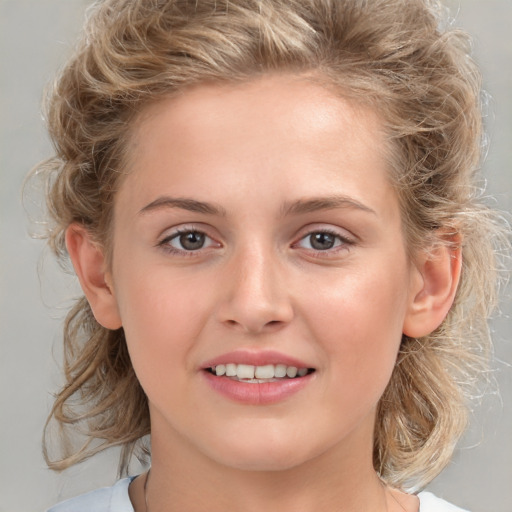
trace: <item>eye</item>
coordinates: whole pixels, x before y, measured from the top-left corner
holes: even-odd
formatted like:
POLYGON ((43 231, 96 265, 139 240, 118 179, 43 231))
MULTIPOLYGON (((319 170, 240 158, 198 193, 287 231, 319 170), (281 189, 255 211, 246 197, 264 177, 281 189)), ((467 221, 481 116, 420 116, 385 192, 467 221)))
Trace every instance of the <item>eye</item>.
POLYGON ((197 250, 203 248, 206 238, 205 234, 203 233, 191 231, 191 232, 182 233, 177 235, 169 241, 170 245, 176 248, 191 251, 197 250), (177 247, 178 244, 181 247, 177 247))
POLYGON ((216 245, 216 242, 203 232, 196 230, 180 230, 164 238, 158 245, 159 245, 173 252, 193 252, 216 245))
POLYGON ((339 234, 323 230, 311 232, 298 241, 296 246, 307 249, 317 251, 327 251, 341 247, 350 245, 353 243, 348 238, 344 237, 339 234))

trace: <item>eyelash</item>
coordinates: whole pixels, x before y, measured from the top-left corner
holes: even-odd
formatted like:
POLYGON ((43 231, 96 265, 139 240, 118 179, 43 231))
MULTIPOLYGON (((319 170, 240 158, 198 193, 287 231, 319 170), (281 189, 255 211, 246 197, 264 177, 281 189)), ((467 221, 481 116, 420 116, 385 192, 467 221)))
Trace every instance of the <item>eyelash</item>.
MULTIPOLYGON (((178 228, 171 234, 165 237, 161 240, 156 245, 168 253, 180 256, 191 257, 198 256, 200 252, 205 249, 208 249, 208 247, 202 247, 195 250, 178 249, 169 244, 170 242, 180 237, 185 234, 192 234, 203 235, 205 238, 215 242, 213 238, 207 235, 203 230, 192 228, 178 228)), ((216 242, 219 247, 220 243, 216 242)))
MULTIPOLYGON (((301 242, 316 234, 329 235, 335 238, 335 243, 339 241, 339 244, 325 250, 310 248, 304 248, 314 257, 326 257, 335 256, 338 252, 347 250, 356 243, 354 240, 335 231, 329 229, 321 228, 309 231, 305 234, 296 242, 291 245, 293 247, 298 247, 301 242)), ((159 247, 168 253, 180 256, 189 257, 196 257, 210 247, 201 247, 195 250, 177 249, 169 243, 185 234, 193 234, 202 235, 207 239, 217 244, 219 248, 221 244, 208 235, 203 230, 192 228, 178 228, 171 234, 165 237, 157 243, 157 247, 159 247)))
POLYGON ((331 248, 323 250, 311 248, 313 249, 305 248, 311 256, 319 258, 326 258, 338 255, 339 252, 349 250, 349 248, 355 244, 355 241, 351 238, 342 235, 335 230, 323 228, 317 228, 309 231, 293 244, 293 246, 297 246, 301 242, 316 234, 329 235, 335 238, 335 243, 338 242, 340 243, 331 248))

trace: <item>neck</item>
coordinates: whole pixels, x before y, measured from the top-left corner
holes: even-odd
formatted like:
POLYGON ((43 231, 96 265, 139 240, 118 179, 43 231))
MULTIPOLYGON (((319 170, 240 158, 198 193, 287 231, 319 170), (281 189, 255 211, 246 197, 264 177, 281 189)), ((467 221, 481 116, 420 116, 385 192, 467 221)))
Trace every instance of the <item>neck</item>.
MULTIPOLYGON (((299 470, 291 470, 277 473, 269 472, 227 472, 223 475, 218 473, 212 478, 200 483, 194 478, 183 486, 183 478, 178 479, 181 484, 165 477, 162 472, 153 466, 147 492, 148 510, 142 509, 146 512, 171 512, 181 510, 189 512, 219 512, 232 509, 247 512, 276 509, 285 512, 315 512, 319 510, 330 512, 388 511, 386 489, 374 472, 362 479, 365 485, 359 485, 361 481, 351 478, 339 483, 336 478, 320 478, 299 470), (196 482, 197 486, 188 484, 196 482)), ((174 475, 179 474, 179 470, 175 470, 174 475)))
MULTIPOLYGON (((230 509, 251 512, 276 509, 282 512, 312 512, 320 510, 326 512, 387 511, 386 490, 373 470, 371 449, 361 453, 361 439, 352 439, 350 443, 328 449, 321 455, 294 466, 277 470, 258 470, 242 469, 221 464, 187 446, 186 438, 170 447, 168 441, 170 435, 159 437, 157 431, 153 430, 151 477, 147 489, 148 512, 169 512, 180 510, 191 512, 223 512, 230 509)), ((363 445, 372 446, 366 440, 363 445)), ((372 432, 370 428, 367 435, 371 436, 372 432)))

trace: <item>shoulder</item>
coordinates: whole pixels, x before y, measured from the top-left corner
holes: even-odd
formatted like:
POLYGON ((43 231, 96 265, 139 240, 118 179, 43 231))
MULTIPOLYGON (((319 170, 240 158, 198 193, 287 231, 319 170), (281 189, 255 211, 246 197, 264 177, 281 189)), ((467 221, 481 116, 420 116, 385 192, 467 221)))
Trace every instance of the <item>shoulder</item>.
POLYGON ((124 478, 111 487, 101 488, 93 491, 62 502, 47 510, 47 512, 134 512, 128 493, 128 487, 133 478, 124 478))
POLYGON ((422 492, 418 494, 420 502, 420 507, 419 512, 469 512, 456 506, 455 506, 437 497, 433 494, 429 492, 422 492))

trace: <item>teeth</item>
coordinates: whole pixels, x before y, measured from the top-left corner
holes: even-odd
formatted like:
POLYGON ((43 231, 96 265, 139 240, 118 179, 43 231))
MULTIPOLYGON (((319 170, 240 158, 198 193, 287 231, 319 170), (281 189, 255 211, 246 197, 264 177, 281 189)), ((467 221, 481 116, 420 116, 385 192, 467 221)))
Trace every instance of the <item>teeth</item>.
POLYGON ((290 366, 291 367, 287 367, 286 373, 289 378, 293 378, 296 377, 298 370, 296 367, 290 366))
POLYGON ((286 376, 286 372, 287 368, 286 365, 280 364, 279 364, 275 366, 274 372, 274 376, 277 378, 281 378, 286 376))
POLYGON ((226 367, 226 376, 230 377, 238 375, 237 374, 237 365, 235 364, 227 364, 226 367))
POLYGON ((225 365, 221 364, 211 368, 212 373, 219 376, 235 377, 239 379, 246 379, 251 380, 256 379, 260 380, 262 379, 287 378, 303 377, 308 374, 308 368, 299 368, 292 366, 287 366, 283 364, 257 366, 242 364, 229 363, 225 365))
POLYGON ((257 379, 267 379, 274 378, 275 374, 275 372, 274 365, 266 365, 264 366, 257 366, 256 365, 254 374, 257 379))
POLYGON ((237 368, 236 376, 240 379, 254 379, 255 373, 255 367, 251 365, 239 364, 237 368))

